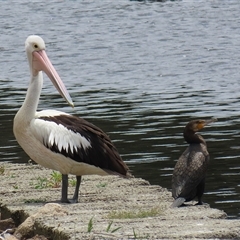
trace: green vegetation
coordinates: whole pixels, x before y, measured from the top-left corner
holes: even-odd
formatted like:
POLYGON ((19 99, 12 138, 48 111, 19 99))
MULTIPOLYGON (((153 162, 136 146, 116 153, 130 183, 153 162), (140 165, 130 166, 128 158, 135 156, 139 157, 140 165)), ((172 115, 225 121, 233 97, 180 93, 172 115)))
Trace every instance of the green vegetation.
POLYGON ((115 232, 121 228, 122 227, 118 227, 112 230, 110 230, 113 223, 113 221, 111 221, 107 227, 106 232, 114 233, 115 232))
MULTIPOLYGON (((56 171, 52 171, 52 172, 49 178, 43 177, 39 177, 37 178, 37 182, 36 184, 30 183, 32 186, 33 184, 35 189, 54 188, 59 188, 61 187, 62 175, 61 173, 56 171)), ((76 186, 76 179, 69 179, 69 182, 70 186, 76 186)))
POLYGON ((133 233, 134 239, 148 239, 149 238, 149 234, 142 236, 141 236, 135 232, 135 230, 133 227, 133 233))
POLYGON ((107 183, 105 182, 100 182, 100 183, 96 185, 96 187, 101 188, 103 188, 107 186, 107 183))
POLYGON ((69 181, 69 185, 73 187, 75 187, 77 182, 75 177, 74 179, 72 178, 70 178, 69 181))
POLYGON ((161 214, 162 213, 162 209, 156 208, 152 208, 148 210, 144 209, 143 211, 143 209, 128 211, 114 211, 109 213, 108 216, 109 219, 125 219, 142 218, 153 217, 161 214))
MULTIPOLYGON (((108 225, 106 229, 106 232, 109 233, 113 233, 119 230, 121 227, 116 227, 118 228, 111 229, 113 222, 112 220, 108 225)), ((89 220, 87 230, 88 233, 92 232, 93 228, 93 217, 89 220)))
POLYGON ((93 227, 93 216, 89 221, 87 231, 89 233, 92 231, 93 227))
POLYGON ((62 176, 60 172, 52 171, 51 176, 48 183, 48 187, 53 188, 59 188, 61 185, 62 176))
MULTIPOLYGON (((105 232, 107 233, 102 232, 100 233, 95 233, 98 234, 104 235, 107 234, 112 234, 119 230, 120 228, 121 230, 121 227, 113 228, 112 230, 113 221, 110 221, 108 225, 105 232)), ((131 239, 148 239, 150 237, 149 234, 142 235, 138 233, 138 235, 134 228, 133 227, 133 238, 131 239)), ((87 230, 88 233, 94 233, 93 230, 94 226, 93 228, 93 216, 89 221, 88 223, 87 230)), ((114 238, 114 235, 107 235, 109 238, 109 236, 113 236, 114 238)))
POLYGON ((4 166, 0 166, 0 175, 3 175, 5 171, 5 167, 4 166))
MULTIPOLYGON (((39 177, 37 178, 37 182, 35 186, 33 187, 36 189, 41 189, 49 187, 48 186, 48 182, 47 178, 43 178, 39 177)), ((32 185, 33 185, 33 183, 29 183, 32 185)))

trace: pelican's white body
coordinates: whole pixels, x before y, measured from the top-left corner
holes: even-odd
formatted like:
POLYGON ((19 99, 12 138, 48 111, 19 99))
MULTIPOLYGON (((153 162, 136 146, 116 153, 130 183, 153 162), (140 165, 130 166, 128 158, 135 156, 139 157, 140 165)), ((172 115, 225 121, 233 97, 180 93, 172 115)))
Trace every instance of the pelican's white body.
POLYGON ((92 165, 87 164, 75 161, 59 153, 53 152, 42 143, 51 145, 53 142, 53 137, 59 149, 63 148, 67 149, 70 143, 72 145, 71 149, 82 147, 84 148, 91 147, 91 143, 89 142, 83 137, 80 134, 74 133, 66 128, 62 125, 59 125, 53 122, 46 121, 37 118, 40 116, 53 116, 67 114, 62 112, 47 110, 39 112, 36 112, 35 117, 31 120, 26 121, 26 116, 23 112, 21 108, 14 118, 14 133, 17 140, 19 144, 28 155, 33 160, 44 167, 59 171, 63 174, 71 174, 79 176, 82 175, 98 174, 99 175, 108 175, 108 173, 101 169, 92 165))

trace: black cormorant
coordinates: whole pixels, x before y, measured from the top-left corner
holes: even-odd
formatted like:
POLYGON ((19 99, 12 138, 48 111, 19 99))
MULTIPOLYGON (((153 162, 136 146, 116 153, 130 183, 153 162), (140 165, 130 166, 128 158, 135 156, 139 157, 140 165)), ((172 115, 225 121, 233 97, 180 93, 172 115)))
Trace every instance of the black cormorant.
POLYGON ((183 153, 176 164, 173 172, 172 181, 172 195, 175 200, 171 206, 172 207, 177 207, 181 205, 185 202, 193 200, 196 196, 198 199, 198 205, 202 205, 202 201, 201 199, 204 191, 205 183, 205 178, 208 165, 210 157, 208 152, 206 143, 202 136, 195 133, 205 127, 208 124, 217 121, 217 119, 211 119, 209 120, 193 120, 188 123, 184 129, 184 139, 189 145, 183 153))

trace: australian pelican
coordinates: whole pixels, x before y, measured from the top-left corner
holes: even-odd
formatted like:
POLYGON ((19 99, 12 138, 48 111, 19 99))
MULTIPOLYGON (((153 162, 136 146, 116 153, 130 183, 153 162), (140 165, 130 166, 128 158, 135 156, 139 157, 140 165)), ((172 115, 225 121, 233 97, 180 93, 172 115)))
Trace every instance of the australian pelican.
POLYGON ((25 47, 30 69, 30 82, 24 102, 22 106, 17 113, 14 119, 13 131, 18 143, 29 156, 33 160, 44 167, 59 171, 62 175, 62 191, 61 202, 70 203, 74 203, 78 202, 79 189, 82 175, 89 175, 93 174, 102 175, 107 175, 112 174, 126 177, 130 176, 128 167, 121 158, 117 150, 107 135, 99 128, 85 120, 56 110, 45 110, 37 112, 38 104, 43 82, 43 78, 42 71, 44 71, 64 99, 73 107, 73 102, 58 74, 51 63, 45 51, 45 44, 42 38, 33 34, 27 38, 25 43, 25 47), (72 199, 68 199, 68 174, 76 175, 77 182, 74 194, 72 199))

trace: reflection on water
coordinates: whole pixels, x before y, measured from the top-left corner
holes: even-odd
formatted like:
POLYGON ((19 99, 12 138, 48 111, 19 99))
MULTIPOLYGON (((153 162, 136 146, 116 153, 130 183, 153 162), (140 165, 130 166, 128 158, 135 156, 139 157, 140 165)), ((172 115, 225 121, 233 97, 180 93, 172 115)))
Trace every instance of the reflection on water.
POLYGON ((28 158, 18 146, 12 132, 12 121, 17 110, 23 102, 28 82, 28 68, 24 51, 24 42, 27 36, 32 33, 32 22, 37 33, 45 39, 49 56, 69 91, 76 107, 72 110, 57 93, 46 76, 38 110, 50 108, 60 110, 83 117, 100 127, 109 134, 124 159, 129 165, 135 176, 144 178, 155 184, 171 189, 171 175, 176 161, 187 146, 182 137, 183 128, 188 121, 197 118, 217 117, 219 121, 204 129, 202 133, 208 144, 211 160, 206 182, 206 192, 203 200, 211 204, 211 206, 225 210, 231 218, 240 218, 240 186, 239 181, 240 169, 239 165, 240 151, 239 141, 240 131, 239 109, 240 87, 239 81, 240 37, 239 27, 240 21, 238 0, 228 2, 222 1, 194 2, 182 0, 158 3, 123 1, 76 2, 52 1, 46 10, 42 4, 25 1, 13 2, 10 9, 6 0, 1 3, 0 16, 2 20, 2 33, 0 37, 2 56, 0 60, 0 127, 2 135, 0 139, 0 153, 1 161, 20 162, 27 162, 28 158))

